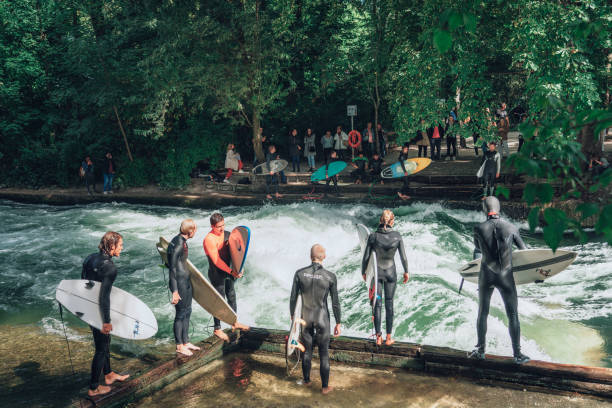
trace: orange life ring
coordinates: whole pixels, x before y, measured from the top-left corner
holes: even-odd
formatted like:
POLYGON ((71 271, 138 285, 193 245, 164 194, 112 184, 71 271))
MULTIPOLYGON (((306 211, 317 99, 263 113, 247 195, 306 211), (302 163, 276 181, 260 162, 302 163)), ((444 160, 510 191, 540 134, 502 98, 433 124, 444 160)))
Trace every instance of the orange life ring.
POLYGON ((356 148, 360 146, 362 141, 362 137, 359 131, 355 130, 351 130, 348 135, 349 136, 348 143, 350 147, 355 148, 356 148))

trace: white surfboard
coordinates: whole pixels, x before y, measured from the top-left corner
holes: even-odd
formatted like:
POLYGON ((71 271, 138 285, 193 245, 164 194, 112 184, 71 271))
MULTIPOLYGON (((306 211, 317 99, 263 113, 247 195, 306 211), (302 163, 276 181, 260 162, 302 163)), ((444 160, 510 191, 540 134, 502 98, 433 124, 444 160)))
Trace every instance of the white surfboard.
MULTIPOLYGON (((372 307, 372 312, 373 312, 377 299, 377 283, 378 281, 376 253, 372 251, 369 262, 366 268, 366 283, 368 298, 372 307)), ((370 233, 369 229, 364 224, 358 224, 357 227, 361 250, 361 258, 362 260, 370 233)))
MULTIPOLYGON (((539 283, 559 273, 568 267, 575 260, 577 253, 572 251, 558 250, 554 253, 549 249, 529 249, 525 250, 517 250, 512 252, 513 273, 516 284, 539 283)), ((477 259, 468 263, 458 270, 464 279, 474 283, 478 283, 480 269, 481 259, 477 259)))
POLYGON ((302 296, 298 295, 295 307, 293 311, 293 317, 291 325, 287 342, 286 351, 286 358, 288 358, 296 349, 299 343, 302 325, 300 323, 302 316, 302 296))
MULTIPOLYGON (((113 328, 111 334, 122 338, 136 340, 146 339, 155 335, 158 329, 156 318, 148 306, 138 298, 117 287, 113 286, 110 293, 110 317, 113 328)), ((56 300, 69 311, 88 324, 98 329, 102 329, 103 322, 99 304, 99 296, 101 283, 87 280, 62 280, 56 290, 56 300)))
MULTIPOLYGON (((216 290, 212 285, 194 265, 187 259, 187 266, 190 273, 190 278, 193 290, 193 299, 208 312, 213 316, 222 321, 230 325, 234 325, 237 320, 237 315, 222 296, 216 290)), ((169 242, 165 238, 161 237, 156 245, 164 264, 167 265, 167 250, 169 242)))

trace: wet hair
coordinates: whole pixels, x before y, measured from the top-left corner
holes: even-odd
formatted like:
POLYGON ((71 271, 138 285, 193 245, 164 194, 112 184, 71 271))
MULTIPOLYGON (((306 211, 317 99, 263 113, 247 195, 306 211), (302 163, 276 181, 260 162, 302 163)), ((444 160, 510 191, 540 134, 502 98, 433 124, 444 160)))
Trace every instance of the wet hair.
POLYGON ((325 253, 325 249, 322 245, 318 244, 314 244, 311 248, 310 255, 312 261, 323 261, 326 255, 325 253))
POLYGON ((211 217, 210 218, 210 225, 213 226, 220 222, 224 220, 224 218, 221 213, 213 213, 211 217))
POLYGON ((194 220, 192 219, 186 219, 182 221, 180 228, 180 233, 186 235, 188 235, 197 228, 194 220))
POLYGON ((100 250, 110 256, 110 252, 117 247, 118 243, 123 239, 121 234, 113 231, 108 231, 103 236, 98 247, 100 250))
POLYGON ((391 225, 394 221, 394 213, 389 209, 385 209, 382 214, 379 221, 380 225, 382 225, 384 230, 387 230, 387 227, 391 226, 391 225))

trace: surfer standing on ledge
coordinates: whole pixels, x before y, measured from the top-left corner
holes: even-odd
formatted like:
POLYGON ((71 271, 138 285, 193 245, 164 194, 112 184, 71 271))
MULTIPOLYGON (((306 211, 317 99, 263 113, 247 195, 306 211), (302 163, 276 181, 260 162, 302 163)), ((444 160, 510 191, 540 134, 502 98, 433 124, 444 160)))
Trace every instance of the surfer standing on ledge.
POLYGON ((337 279, 335 275, 323 268, 322 263, 326 256, 325 250, 320 244, 315 244, 311 249, 311 265, 296 271, 294 276, 290 299, 290 313, 293 315, 298 296, 302 294, 302 319, 305 323, 301 335, 305 350, 302 362, 302 368, 305 386, 311 384, 310 376, 313 348, 315 341, 318 348, 320 360, 320 373, 322 384, 322 393, 327 394, 333 389, 329 385, 329 374, 330 370, 328 349, 330 340, 330 319, 327 300, 328 295, 331 294, 333 311, 336 324, 334 331, 334 337, 339 337, 341 330, 341 311, 337 289, 337 279))
POLYGON ((98 330, 91 325, 95 348, 95 353, 92 360, 90 384, 88 394, 91 397, 108 393, 112 389, 108 387, 116 381, 124 382, 130 375, 120 375, 112 371, 110 365, 110 333, 113 329, 110 317, 110 295, 112 287, 117 275, 117 269, 112 261, 112 257, 119 257, 123 247, 122 237, 119 233, 108 231, 102 238, 98 247, 99 251, 88 256, 83 263, 81 279, 99 282, 101 283, 99 299, 99 306, 103 324, 102 329, 98 330), (104 385, 99 384, 100 376, 104 372, 104 385))
POLYGON ((483 208, 487 216, 487 220, 474 227, 474 241, 475 245, 474 258, 476 259, 482 256, 479 278, 479 308, 477 324, 478 343, 475 350, 468 354, 469 358, 485 359, 485 354, 487 323, 491 298, 494 288, 498 289, 503 299, 509 323, 509 328, 515 363, 520 364, 528 362, 530 358, 522 354, 520 348, 520 326, 518 318, 518 305, 517 292, 512 269, 512 252, 514 243, 519 249, 527 249, 516 227, 508 222, 499 219, 500 203, 496 197, 490 195, 484 199, 483 208))
POLYGON ((398 232, 392 230, 394 223, 394 213, 390 210, 386 208, 381 215, 378 229, 369 235, 362 262, 362 278, 366 281, 366 270, 373 250, 376 255, 378 269, 377 296, 374 313, 374 322, 376 333, 376 345, 382 345, 381 319, 382 307, 382 292, 384 286, 384 297, 386 320, 386 340, 385 345, 390 346, 395 342, 391 336, 394 316, 393 301, 397 282, 396 267, 394 259, 395 253, 399 250, 400 257, 404 271, 403 279, 403 283, 407 283, 409 279, 408 265, 402 237, 398 232))
POLYGON ((191 284, 190 275, 186 262, 188 258, 188 251, 187 240, 193 238, 197 228, 195 222, 191 219, 185 219, 181 224, 180 229, 180 233, 174 237, 168 246, 167 255, 169 271, 169 287, 172 294, 172 298, 171 302, 175 307, 176 312, 173 327, 176 345, 176 352, 188 356, 193 354, 191 350, 200 350, 200 348, 189 342, 189 329, 190 317, 192 310, 193 289, 191 284))
MULTIPOLYGON (((229 238, 230 232, 225 230, 225 226, 224 217, 219 213, 214 213, 210 218, 211 231, 206 236, 203 242, 204 250, 208 258, 209 264, 208 275, 211 283, 219 294, 226 299, 232 309, 237 313, 237 305, 234 284, 236 278, 241 278, 243 273, 238 274, 236 269, 241 266, 233 264, 233 268, 230 267, 231 259, 229 249, 229 238)), ((225 332, 221 329, 221 321, 214 315, 214 334, 225 342, 229 342, 229 338, 225 332)), ((237 322, 232 327, 232 329, 249 330, 249 327, 237 322)))

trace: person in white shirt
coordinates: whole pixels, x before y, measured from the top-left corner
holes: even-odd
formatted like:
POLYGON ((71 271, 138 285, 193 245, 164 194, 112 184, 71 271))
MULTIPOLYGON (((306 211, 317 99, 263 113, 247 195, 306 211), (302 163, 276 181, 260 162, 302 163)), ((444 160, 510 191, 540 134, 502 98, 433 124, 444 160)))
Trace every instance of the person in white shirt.
POLYGON ((337 126, 336 132, 334 136, 334 148, 338 154, 340 160, 345 160, 345 154, 348 148, 348 135, 343 131, 341 126, 337 126))

